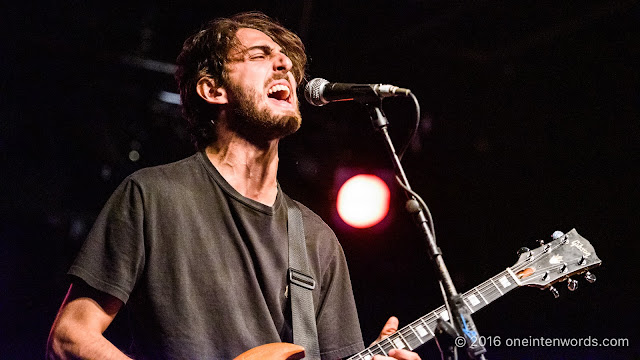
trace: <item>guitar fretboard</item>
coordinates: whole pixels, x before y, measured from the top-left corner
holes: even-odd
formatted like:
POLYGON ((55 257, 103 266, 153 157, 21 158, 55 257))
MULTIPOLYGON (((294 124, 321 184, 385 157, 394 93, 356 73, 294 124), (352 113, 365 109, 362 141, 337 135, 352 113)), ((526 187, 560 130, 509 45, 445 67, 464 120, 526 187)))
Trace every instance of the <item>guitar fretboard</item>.
MULTIPOLYGON (((429 341, 435 337, 435 330, 438 318, 445 320, 449 320, 449 314, 444 305, 425 315, 386 338, 364 350, 348 358, 350 360, 369 360, 375 355, 387 355, 390 350, 395 349, 404 349, 413 350, 429 341)), ((506 270, 468 291, 462 295, 463 300, 470 313, 474 313, 502 296, 508 292, 519 286, 518 280, 512 270, 508 268, 506 270)))

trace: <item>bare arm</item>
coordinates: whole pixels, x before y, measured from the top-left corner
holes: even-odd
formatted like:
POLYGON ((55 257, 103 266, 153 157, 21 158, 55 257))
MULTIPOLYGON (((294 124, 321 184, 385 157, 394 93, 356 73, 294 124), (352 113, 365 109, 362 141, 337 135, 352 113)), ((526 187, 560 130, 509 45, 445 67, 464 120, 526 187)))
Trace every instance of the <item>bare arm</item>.
POLYGON ((122 301, 112 296, 91 288, 81 283, 71 285, 52 326, 47 343, 47 359, 51 360, 58 359, 130 359, 102 335, 123 305, 122 301))

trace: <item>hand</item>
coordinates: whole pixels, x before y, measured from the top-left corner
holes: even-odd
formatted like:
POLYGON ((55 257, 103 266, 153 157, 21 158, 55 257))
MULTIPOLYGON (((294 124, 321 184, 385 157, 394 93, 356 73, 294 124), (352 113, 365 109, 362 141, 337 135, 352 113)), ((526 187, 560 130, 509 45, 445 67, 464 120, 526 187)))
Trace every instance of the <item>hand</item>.
MULTIPOLYGON (((388 352, 389 357, 378 355, 374 356, 372 360, 383 360, 387 359, 406 360, 420 360, 419 355, 414 352, 408 350, 400 349, 394 349, 388 352)), ((375 343, 380 341, 397 331, 399 324, 399 320, 395 316, 391 316, 388 320, 384 326, 379 336, 374 342, 375 343)))

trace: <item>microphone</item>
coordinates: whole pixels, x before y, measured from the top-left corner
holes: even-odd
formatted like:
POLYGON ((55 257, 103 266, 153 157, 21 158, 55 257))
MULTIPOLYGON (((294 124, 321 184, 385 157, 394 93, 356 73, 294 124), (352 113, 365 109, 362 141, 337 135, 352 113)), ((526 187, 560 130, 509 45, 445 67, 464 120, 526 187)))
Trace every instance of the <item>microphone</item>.
POLYGON ((401 88, 392 85, 376 84, 331 83, 324 79, 320 78, 314 78, 307 83, 304 93, 306 100, 312 105, 317 106, 321 106, 334 101, 340 101, 353 100, 365 103, 377 101, 384 97, 403 96, 409 96, 411 92, 409 89, 401 88))

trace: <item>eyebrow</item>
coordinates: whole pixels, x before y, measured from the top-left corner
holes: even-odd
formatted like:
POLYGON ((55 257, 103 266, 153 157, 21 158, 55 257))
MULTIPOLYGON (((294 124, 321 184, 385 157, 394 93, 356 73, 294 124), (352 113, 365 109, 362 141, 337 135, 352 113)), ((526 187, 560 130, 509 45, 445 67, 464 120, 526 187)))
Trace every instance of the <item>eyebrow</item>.
POLYGON ((255 49, 262 50, 265 54, 269 54, 273 52, 275 50, 270 47, 266 45, 257 45, 246 48, 241 52, 246 53, 247 53, 253 50, 257 50, 255 49))
POLYGON ((277 51, 284 53, 283 49, 278 47, 279 48, 273 48, 267 45, 255 45, 243 49, 239 51, 239 54, 245 55, 253 50, 260 50, 263 52, 267 55, 269 55, 277 51))

